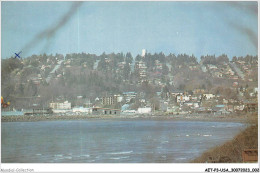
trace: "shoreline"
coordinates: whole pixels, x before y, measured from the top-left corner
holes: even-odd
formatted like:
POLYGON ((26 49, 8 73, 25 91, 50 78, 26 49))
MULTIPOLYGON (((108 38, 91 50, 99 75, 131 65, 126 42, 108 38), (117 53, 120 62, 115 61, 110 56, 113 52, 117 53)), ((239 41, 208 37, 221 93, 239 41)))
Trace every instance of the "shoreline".
POLYGON ((218 145, 212 148, 211 148, 204 152, 199 156, 191 160, 189 163, 258 163, 258 158, 254 161, 247 161, 243 160, 243 158, 242 154, 244 150, 250 149, 257 150, 258 148, 258 124, 254 124, 254 125, 249 126, 235 136, 234 137, 233 139, 226 142, 221 145, 218 145))
POLYGON ((190 163, 251 163, 258 163, 258 160, 252 161, 247 161, 243 160, 243 156, 242 155, 243 151, 249 149, 253 149, 257 150, 258 148, 258 113, 249 113, 244 116, 245 120, 244 123, 247 124, 247 128, 242 131, 235 136, 232 140, 230 140, 223 144, 209 149, 201 154, 201 155, 190 161, 190 163))
POLYGON ((73 116, 65 115, 37 115, 31 116, 27 115, 19 116, 1 116, 1 122, 28 122, 49 121, 57 121, 78 120, 105 120, 126 121, 133 121, 146 120, 167 121, 198 121, 219 122, 231 122, 248 123, 248 117, 244 115, 227 115, 223 116, 223 115, 201 114, 189 115, 191 114, 183 115, 147 115, 141 114, 139 115, 71 115, 73 116))

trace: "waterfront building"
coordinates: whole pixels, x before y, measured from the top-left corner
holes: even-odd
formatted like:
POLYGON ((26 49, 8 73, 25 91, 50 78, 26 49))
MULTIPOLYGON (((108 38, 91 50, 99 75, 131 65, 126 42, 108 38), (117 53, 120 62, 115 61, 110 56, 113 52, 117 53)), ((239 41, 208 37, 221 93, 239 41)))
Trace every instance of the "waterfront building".
POLYGON ((50 108, 55 109, 62 109, 66 110, 71 109, 71 103, 67 101, 63 102, 51 102, 50 104, 50 108))
POLYGON ((137 113, 142 114, 146 114, 151 113, 152 109, 151 107, 147 107, 143 108, 138 108, 137 113))
POLYGON ((93 107, 92 110, 92 114, 95 115, 119 115, 121 111, 120 109, 113 109, 107 108, 93 107))
POLYGON ((92 113, 92 109, 90 108, 78 107, 74 107, 72 110, 72 112, 77 113, 84 113, 91 114, 92 113))

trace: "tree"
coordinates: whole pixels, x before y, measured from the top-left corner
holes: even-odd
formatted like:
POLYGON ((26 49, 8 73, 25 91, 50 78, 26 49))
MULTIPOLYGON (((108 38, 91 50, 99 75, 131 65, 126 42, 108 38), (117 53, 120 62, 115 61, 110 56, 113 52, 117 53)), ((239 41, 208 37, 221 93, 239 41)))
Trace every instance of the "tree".
POLYGON ((129 64, 130 63, 131 64, 133 60, 133 58, 130 52, 127 52, 126 57, 126 63, 129 64))
POLYGON ((135 59, 136 61, 140 61, 142 57, 138 54, 135 59))
POLYGON ((25 94, 29 96, 36 96, 37 92, 37 87, 33 82, 31 79, 27 85, 26 89, 26 93, 25 94))
POLYGON ((216 65, 217 63, 217 59, 216 61, 215 55, 206 55, 208 56, 203 56, 202 55, 201 60, 204 65, 209 64, 211 64, 216 65))
POLYGON ((21 84, 19 84, 19 92, 22 96, 24 93, 24 86, 21 84))
POLYGON ((32 66, 37 67, 39 66, 39 61, 35 59, 31 62, 31 64, 32 66))
POLYGON ((158 98, 154 97, 153 96, 150 100, 150 102, 152 106, 153 110, 159 110, 160 108, 160 104, 158 98))
POLYGON ((164 86, 162 90, 162 95, 161 93, 162 98, 168 98, 169 94, 169 90, 168 86, 164 86))
POLYGON ((180 84, 178 88, 180 90, 185 90, 185 86, 186 88, 185 84, 180 84))
POLYGON ((164 63, 163 65, 162 70, 163 75, 168 75, 169 71, 168 65, 167 67, 164 63))
POLYGON ((237 57, 235 55, 232 59, 233 62, 236 62, 237 61, 237 57))
POLYGON ((217 58, 217 63, 219 64, 223 64, 224 62, 227 63, 229 62, 229 60, 227 56, 228 55, 223 54, 221 55, 217 58))
POLYGON ((123 74, 123 75, 125 79, 129 79, 130 74, 131 70, 129 65, 127 62, 124 67, 123 74))
POLYGON ((4 78, 9 78, 10 73, 12 73, 15 69, 19 68, 17 69, 22 69, 23 67, 23 65, 19 59, 15 58, 11 58, 3 60, 2 61, 1 68, 1 72, 2 82, 6 79, 4 78))

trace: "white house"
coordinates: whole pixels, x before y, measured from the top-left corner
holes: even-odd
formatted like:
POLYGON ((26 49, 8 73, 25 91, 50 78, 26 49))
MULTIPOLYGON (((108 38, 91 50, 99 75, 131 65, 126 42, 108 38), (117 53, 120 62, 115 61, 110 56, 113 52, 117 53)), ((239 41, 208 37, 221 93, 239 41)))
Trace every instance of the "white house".
POLYGON ((75 107, 72 109, 72 113, 73 112, 77 113, 75 112, 82 113, 88 113, 88 114, 92 113, 92 109, 88 108, 80 107, 75 107))
POLYGON ((138 108, 137 113, 142 114, 144 114, 151 113, 151 109, 152 111, 151 107, 146 107, 144 108, 138 108))
POLYGON ((134 98, 132 99, 136 98, 137 93, 135 92, 123 92, 123 95, 127 103, 130 102, 131 99, 134 98))
POLYGON ((179 95, 176 97, 177 99, 178 104, 179 102, 183 102, 190 101, 190 96, 184 95, 179 95))
POLYGON ((213 94, 203 94, 203 95, 206 99, 207 100, 214 98, 215 98, 215 95, 213 94))
POLYGON ((64 103, 60 102, 62 103, 58 102, 51 102, 50 104, 50 108, 55 109, 62 109, 66 110, 71 109, 71 103, 67 101, 63 102, 64 103))
POLYGON ((198 108, 199 107, 199 103, 197 102, 185 102, 184 105, 186 105, 190 107, 198 108))

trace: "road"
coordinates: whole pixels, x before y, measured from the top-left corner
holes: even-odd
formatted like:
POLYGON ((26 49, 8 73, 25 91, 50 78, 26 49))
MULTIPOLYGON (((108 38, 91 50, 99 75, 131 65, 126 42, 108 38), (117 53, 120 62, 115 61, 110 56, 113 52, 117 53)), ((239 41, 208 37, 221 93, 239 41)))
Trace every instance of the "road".
POLYGON ((234 62, 229 64, 231 65, 231 68, 232 66, 234 70, 239 77, 243 80, 244 80, 244 75, 242 71, 238 68, 234 62))
POLYGON ((96 61, 93 66, 93 69, 96 70, 100 61, 101 60, 96 60, 96 61))
POLYGON ((53 75, 57 69, 58 70, 60 67, 60 66, 64 60, 60 60, 56 66, 55 66, 46 79, 46 82, 49 83, 50 81, 53 76, 53 75))

